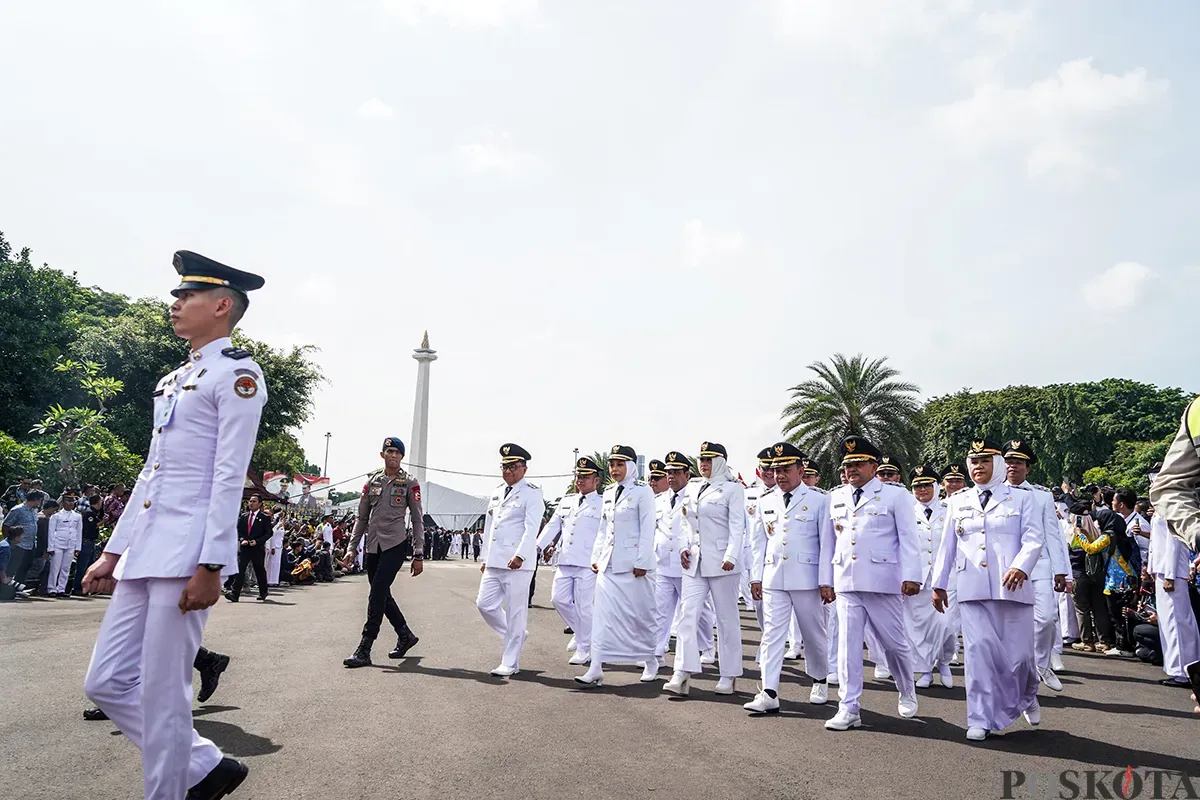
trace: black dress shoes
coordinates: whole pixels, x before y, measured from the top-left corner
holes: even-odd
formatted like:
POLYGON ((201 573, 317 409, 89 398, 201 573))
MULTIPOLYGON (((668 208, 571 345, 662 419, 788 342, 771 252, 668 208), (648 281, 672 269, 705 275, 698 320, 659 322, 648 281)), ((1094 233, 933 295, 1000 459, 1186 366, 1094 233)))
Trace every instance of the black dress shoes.
POLYGON ((240 786, 247 776, 249 771, 246 765, 232 758, 224 757, 212 771, 199 783, 191 788, 187 793, 186 800, 219 800, 230 794, 240 786))
POLYGON ((221 673, 228 667, 230 660, 229 655, 219 654, 213 654, 209 660, 200 670, 200 689, 196 699, 202 703, 208 700, 217 689, 221 673))

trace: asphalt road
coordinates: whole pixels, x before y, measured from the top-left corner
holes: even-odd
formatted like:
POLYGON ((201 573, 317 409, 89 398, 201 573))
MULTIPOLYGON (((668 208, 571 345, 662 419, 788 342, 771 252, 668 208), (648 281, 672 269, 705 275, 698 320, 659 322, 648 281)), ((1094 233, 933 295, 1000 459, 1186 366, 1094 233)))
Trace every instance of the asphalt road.
MULTIPOLYGON (((828 733, 821 725, 837 708, 807 705, 808 684, 792 661, 785 667, 784 714, 756 719, 740 709, 756 688, 751 662, 734 698, 711 694, 715 672, 695 679, 689 700, 663 696, 659 684, 640 685, 636 667, 612 668, 600 690, 579 690, 570 678, 584 670, 568 665, 561 620, 549 605, 549 570, 541 569, 521 675, 507 681, 487 675, 500 656, 500 644, 473 607, 479 572, 468 562, 431 562, 422 577, 399 576, 394 593, 422 642, 403 663, 387 661, 390 638, 377 643, 374 668, 347 671, 340 663, 356 645, 368 594, 365 579, 280 591, 269 604, 221 602, 209 619, 204 644, 233 658, 216 695, 194 711, 197 730, 249 765, 252 773, 233 798, 422 798, 427 797, 546 798, 926 798, 1001 797, 1004 770, 1055 776, 1063 770, 1168 770, 1200 775, 1200 719, 1192 719, 1186 691, 1158 686, 1161 671, 1139 663, 1068 653, 1062 695, 1043 690, 1043 723, 1036 731, 1021 721, 985 744, 967 744, 960 669, 957 688, 922 690, 918 719, 899 719, 892 685, 867 681, 861 730, 828 733)), ((109 722, 83 722, 83 678, 106 599, 74 599, 0 605, 0 796, 16 800, 117 799, 141 797, 140 756, 109 722)), ((758 640, 751 617, 743 614, 747 660, 758 640)))

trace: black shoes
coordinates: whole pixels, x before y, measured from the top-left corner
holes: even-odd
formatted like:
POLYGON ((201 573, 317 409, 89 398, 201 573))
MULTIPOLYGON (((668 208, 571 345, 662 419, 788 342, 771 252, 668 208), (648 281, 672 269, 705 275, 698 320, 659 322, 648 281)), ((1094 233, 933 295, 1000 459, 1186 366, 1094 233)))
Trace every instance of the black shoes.
POLYGON ((356 668, 370 666, 372 663, 370 656, 372 641, 363 636, 357 649, 351 657, 344 659, 343 663, 346 668, 356 668))
POLYGON ((572 635, 574 634, 574 630, 570 627, 569 626, 564 628, 563 633, 567 635, 572 635))
POLYGON ((86 709, 83 713, 83 718, 88 721, 97 721, 108 720, 109 718, 102 710, 96 707, 86 709))
POLYGON ((398 659, 402 658, 414 647, 418 644, 419 639, 406 625, 399 635, 396 648, 387 655, 392 659, 398 659))
POLYGON ((187 793, 186 800, 219 800, 230 794, 240 786, 247 776, 249 771, 247 766, 237 760, 227 757, 223 757, 216 767, 199 783, 191 788, 187 793))
POLYGON ((232 592, 225 592, 224 594, 225 598, 231 602, 237 603, 239 600, 238 596, 233 594, 232 592))
POLYGON ((200 668, 200 690, 197 697, 198 702, 202 703, 208 700, 218 687, 220 675, 229 665, 230 659, 228 655, 214 653, 204 666, 200 668))

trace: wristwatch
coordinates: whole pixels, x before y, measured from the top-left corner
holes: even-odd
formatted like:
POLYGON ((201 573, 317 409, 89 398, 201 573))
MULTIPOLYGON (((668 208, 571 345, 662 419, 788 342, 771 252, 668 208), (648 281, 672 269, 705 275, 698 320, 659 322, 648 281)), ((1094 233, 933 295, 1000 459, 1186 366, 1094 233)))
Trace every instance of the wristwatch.
POLYGON ((425 559, 424 558, 423 554, 413 554, 411 559, 415 561, 419 560, 423 561, 425 559))
POLYGON ((202 564, 201 566, 210 572, 216 573, 221 571, 224 565, 216 564, 202 564))

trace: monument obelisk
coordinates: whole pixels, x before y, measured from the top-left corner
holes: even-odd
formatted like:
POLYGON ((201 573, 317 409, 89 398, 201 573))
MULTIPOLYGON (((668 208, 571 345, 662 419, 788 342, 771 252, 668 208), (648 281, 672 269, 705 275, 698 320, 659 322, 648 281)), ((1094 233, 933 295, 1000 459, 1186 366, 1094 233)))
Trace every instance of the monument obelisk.
POLYGON ((423 486, 426 480, 426 469, 428 450, 428 424, 430 364, 437 359, 436 351, 430 348, 428 332, 426 330, 420 347, 414 350, 412 357, 419 362, 415 396, 411 442, 407 452, 407 461, 411 465, 409 470, 423 486))

